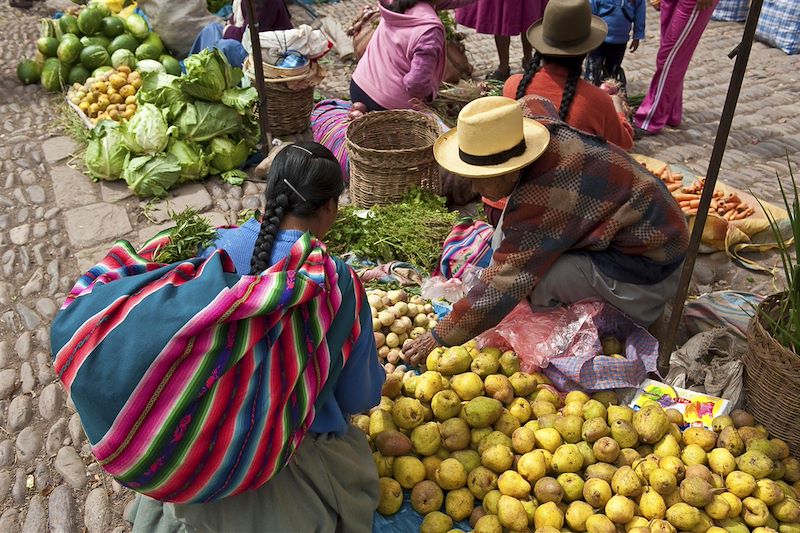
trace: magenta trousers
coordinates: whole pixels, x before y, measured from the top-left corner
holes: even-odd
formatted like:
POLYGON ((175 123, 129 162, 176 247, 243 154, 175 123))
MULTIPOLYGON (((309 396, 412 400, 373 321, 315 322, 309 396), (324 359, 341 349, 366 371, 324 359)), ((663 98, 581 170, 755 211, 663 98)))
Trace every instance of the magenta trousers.
POLYGON ((634 125, 651 133, 658 133, 665 125, 680 126, 682 114, 682 95, 684 78, 693 54, 717 4, 718 0, 709 8, 698 11, 696 7, 696 0, 662 0, 660 14, 661 39, 656 62, 656 70, 645 98, 635 113, 634 125))

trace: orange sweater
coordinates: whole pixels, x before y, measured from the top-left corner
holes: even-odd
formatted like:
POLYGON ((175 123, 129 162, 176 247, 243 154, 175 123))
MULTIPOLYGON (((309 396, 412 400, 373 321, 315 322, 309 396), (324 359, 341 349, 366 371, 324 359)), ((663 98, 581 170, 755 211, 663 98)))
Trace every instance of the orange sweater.
MULTIPOLYGON (((602 137, 611 143, 625 150, 630 150, 633 146, 633 129, 624 114, 617 112, 610 97, 607 93, 583 79, 579 79, 566 121, 568 125, 588 133, 602 137)), ((561 103, 563 90, 568 74, 567 69, 559 65, 543 63, 526 90, 526 95, 536 95, 546 97, 558 109, 561 103)), ((504 83, 503 96, 516 100, 516 93, 523 75, 517 74, 512 76, 504 83)), ((499 209, 504 209, 507 200, 492 201, 484 198, 484 203, 499 209)))

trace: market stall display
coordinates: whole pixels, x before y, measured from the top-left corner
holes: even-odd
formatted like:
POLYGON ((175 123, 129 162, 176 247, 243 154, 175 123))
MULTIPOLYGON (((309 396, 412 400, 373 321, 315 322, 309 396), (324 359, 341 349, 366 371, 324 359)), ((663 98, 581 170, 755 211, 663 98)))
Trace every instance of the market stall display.
MULTIPOLYGON (((390 376, 383 389, 383 399, 369 414, 357 415, 352 421, 367 434, 380 477, 380 513, 389 517, 400 511, 407 493, 420 532, 444 532, 467 521, 475 532, 516 531, 567 531, 614 532, 621 526, 628 532, 677 531, 746 531, 757 527, 790 532, 800 518, 796 484, 800 481, 800 464, 783 440, 770 437, 750 414, 739 410, 713 418, 709 427, 686 425, 683 412, 640 397, 636 410, 622 403, 613 391, 559 394, 543 375, 520 372, 516 354, 489 347, 479 350, 475 341, 461 346, 437 349, 427 357, 425 373, 390 376)), ((391 521, 378 517, 385 531, 410 531, 408 522, 394 529, 391 521)))
POLYGON ((68 92, 67 97, 69 103, 83 115, 89 119, 89 128, 103 120, 123 121, 131 118, 137 109, 136 94, 142 84, 141 73, 132 70, 129 66, 122 65, 117 68, 105 72, 96 77, 88 78, 85 84, 75 83, 68 92))

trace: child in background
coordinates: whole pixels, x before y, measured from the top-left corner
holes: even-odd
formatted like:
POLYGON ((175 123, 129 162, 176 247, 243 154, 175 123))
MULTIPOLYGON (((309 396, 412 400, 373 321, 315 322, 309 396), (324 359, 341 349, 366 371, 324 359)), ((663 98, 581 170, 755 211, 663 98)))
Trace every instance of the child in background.
POLYGON ((624 85, 625 80, 621 65, 630 39, 629 49, 632 54, 638 49, 640 41, 645 35, 645 19, 646 7, 645 0, 590 0, 593 14, 602 18, 608 24, 608 33, 604 42, 588 56, 586 72, 586 79, 598 86, 607 78, 613 78, 619 80, 624 85), (634 36, 631 41, 631 30, 634 36))

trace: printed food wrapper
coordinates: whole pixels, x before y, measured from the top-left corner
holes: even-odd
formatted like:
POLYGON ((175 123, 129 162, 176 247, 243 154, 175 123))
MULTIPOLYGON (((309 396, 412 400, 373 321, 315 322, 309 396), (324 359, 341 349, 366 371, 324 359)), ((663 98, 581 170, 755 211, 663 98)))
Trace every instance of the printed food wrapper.
POLYGON ((639 387, 629 405, 636 410, 644 406, 647 401, 656 401, 664 408, 673 408, 683 413, 685 426, 705 427, 711 428, 712 420, 717 417, 727 415, 731 410, 731 405, 728 400, 668 385, 664 383, 650 379, 645 379, 639 387))

